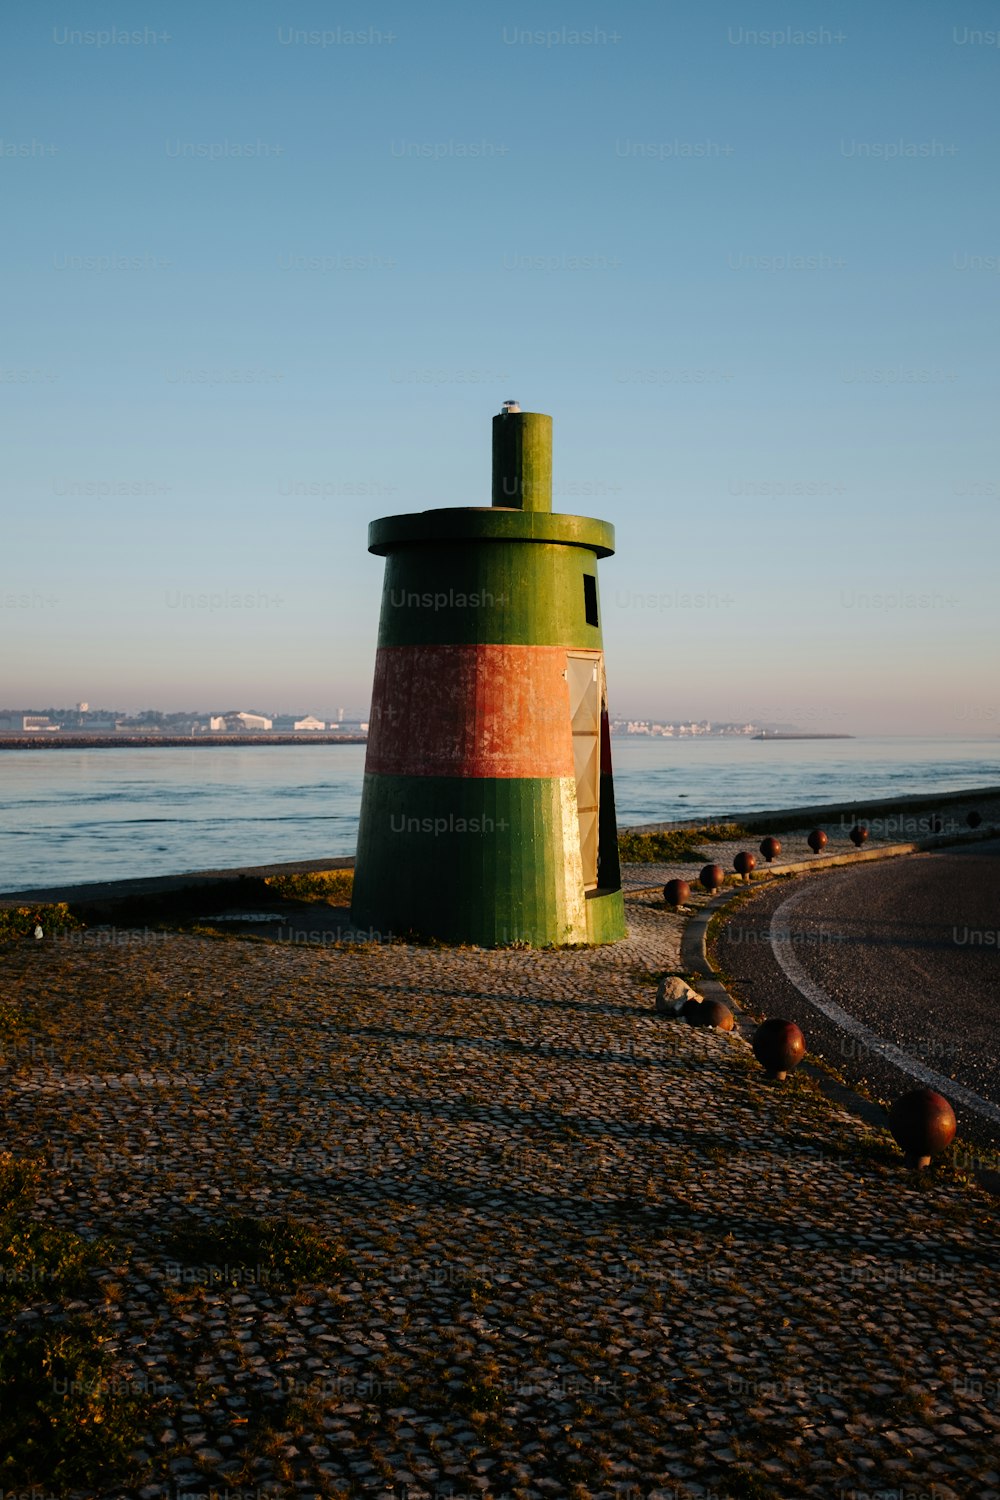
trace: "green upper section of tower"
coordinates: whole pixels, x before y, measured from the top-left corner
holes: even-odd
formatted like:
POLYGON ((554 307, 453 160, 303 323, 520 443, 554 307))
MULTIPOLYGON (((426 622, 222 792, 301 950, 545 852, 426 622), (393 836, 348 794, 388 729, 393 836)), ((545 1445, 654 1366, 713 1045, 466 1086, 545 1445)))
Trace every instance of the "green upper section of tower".
POLYGON ((549 415, 515 410, 516 403, 508 402, 500 413, 493 418, 492 506, 535 512, 552 512, 552 419, 549 415))
POLYGON ((613 525, 596 519, 552 512, 552 417, 539 413, 522 412, 510 401, 493 420, 493 501, 491 507, 450 507, 381 518, 369 524, 368 551, 384 556, 401 546, 420 543, 537 542, 585 548, 600 558, 614 554, 615 542, 613 525))

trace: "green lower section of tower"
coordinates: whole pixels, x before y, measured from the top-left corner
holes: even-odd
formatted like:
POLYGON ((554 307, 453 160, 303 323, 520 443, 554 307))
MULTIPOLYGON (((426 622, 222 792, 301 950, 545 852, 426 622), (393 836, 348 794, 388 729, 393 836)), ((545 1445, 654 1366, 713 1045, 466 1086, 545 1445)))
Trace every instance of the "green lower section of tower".
POLYGON ((619 941, 627 936, 623 894, 622 890, 605 891, 598 889, 586 898, 587 942, 593 945, 603 945, 619 941))
POLYGON ((493 947, 516 943, 537 947, 614 943, 627 935, 621 889, 592 891, 584 898, 579 872, 579 838, 573 779, 516 779, 421 777, 369 774, 365 776, 352 908, 353 925, 403 937, 413 934, 449 942, 493 947))

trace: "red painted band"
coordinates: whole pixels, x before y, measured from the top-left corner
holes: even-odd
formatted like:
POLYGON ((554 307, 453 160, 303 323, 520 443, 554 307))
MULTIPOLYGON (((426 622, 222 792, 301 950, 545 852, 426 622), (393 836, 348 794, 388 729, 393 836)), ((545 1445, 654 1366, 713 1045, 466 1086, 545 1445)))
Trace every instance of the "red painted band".
POLYGON ((565 650, 562 646, 472 645, 383 647, 377 653, 366 765, 366 772, 397 775, 502 778, 575 777, 565 650))

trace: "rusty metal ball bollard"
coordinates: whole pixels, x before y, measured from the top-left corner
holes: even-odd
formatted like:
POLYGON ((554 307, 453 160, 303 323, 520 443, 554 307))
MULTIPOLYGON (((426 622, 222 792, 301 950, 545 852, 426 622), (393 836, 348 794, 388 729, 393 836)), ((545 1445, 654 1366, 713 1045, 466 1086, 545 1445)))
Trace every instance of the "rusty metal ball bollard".
POLYGON ((693 1024, 727 1032, 733 1030, 734 1024, 734 1018, 730 1009, 722 1001, 711 999, 704 999, 701 1004, 693 1020, 693 1024))
POLYGON ((705 890, 712 893, 720 889, 724 885, 725 875, 723 870, 718 864, 706 864, 700 872, 699 881, 705 890))
POLYGON ((776 856, 781 852, 781 845, 779 840, 772 836, 766 836, 761 842, 759 846, 760 853, 763 855, 767 863, 771 863, 776 856))
POLYGON ((756 866, 756 857, 748 851, 739 851, 734 859, 734 870, 742 877, 744 884, 750 884, 751 874, 756 866))
POLYGON ((814 854, 818 855, 828 842, 827 834, 821 829, 815 829, 808 835, 807 844, 814 854))
POLYGON ((869 832, 868 828, 857 823, 850 831, 849 837, 856 848, 860 849, 867 840, 869 836, 869 832))
POLYGON ((754 1033, 752 1047, 755 1055, 769 1077, 781 1081, 800 1064, 806 1052, 805 1037, 799 1027, 793 1022, 778 1018, 771 1018, 764 1021, 754 1033))
POLYGON ((954 1139, 957 1127, 954 1112, 948 1100, 929 1088, 918 1088, 903 1095, 894 1103, 890 1112, 889 1125, 893 1136, 905 1155, 905 1165, 920 1170, 929 1166, 932 1156, 944 1151, 954 1139))
POLYGON ((966 821, 968 827, 972 830, 977 829, 983 821, 981 815, 977 810, 972 810, 967 814, 966 821))
POLYGON ((671 879, 664 887, 664 899, 667 905, 679 908, 687 901, 690 895, 690 886, 686 881, 679 879, 671 879))

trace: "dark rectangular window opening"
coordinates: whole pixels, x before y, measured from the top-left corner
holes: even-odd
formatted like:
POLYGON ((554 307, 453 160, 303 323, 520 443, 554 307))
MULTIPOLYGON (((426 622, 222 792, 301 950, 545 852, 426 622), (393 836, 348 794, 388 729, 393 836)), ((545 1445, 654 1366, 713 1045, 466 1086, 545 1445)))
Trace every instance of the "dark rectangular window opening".
POLYGON ((585 616, 587 624, 594 627, 598 627, 598 612, 596 578, 590 575, 584 575, 583 580, 585 608, 585 616))

